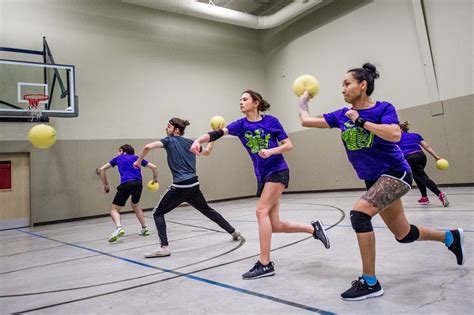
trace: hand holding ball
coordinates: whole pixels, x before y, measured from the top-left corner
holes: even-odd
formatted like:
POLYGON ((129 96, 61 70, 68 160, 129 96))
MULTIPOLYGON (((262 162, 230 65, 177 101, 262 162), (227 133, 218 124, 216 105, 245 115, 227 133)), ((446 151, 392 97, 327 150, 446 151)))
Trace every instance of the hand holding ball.
POLYGON ((210 121, 210 125, 212 129, 213 130, 217 130, 221 129, 225 127, 225 121, 223 117, 221 116, 213 116, 210 121))
POLYGON ((28 137, 30 141, 35 147, 43 149, 51 146, 55 143, 56 139, 56 132, 54 128, 48 125, 43 124, 39 124, 31 128, 28 134, 28 137))
POLYGON ((158 191, 159 187, 159 186, 158 182, 155 182, 152 180, 148 182, 147 186, 147 190, 151 192, 155 192, 158 191))
POLYGON ((301 96, 304 92, 306 90, 308 90, 310 96, 313 97, 319 92, 320 86, 319 88, 319 83, 317 79, 310 75, 302 75, 298 77, 297 77, 292 86, 293 90, 297 96, 301 96))
POLYGON ((447 160, 443 159, 440 159, 436 161, 436 167, 440 170, 446 170, 449 166, 449 162, 447 160))

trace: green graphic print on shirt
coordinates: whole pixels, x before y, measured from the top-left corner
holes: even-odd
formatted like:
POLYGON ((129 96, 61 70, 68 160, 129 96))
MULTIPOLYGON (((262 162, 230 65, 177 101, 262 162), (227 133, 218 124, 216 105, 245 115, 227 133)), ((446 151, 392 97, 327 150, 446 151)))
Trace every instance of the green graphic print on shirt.
POLYGON ((353 151, 372 147, 373 143, 374 137, 373 133, 368 131, 363 128, 356 126, 350 120, 346 122, 345 121, 344 125, 346 129, 341 133, 342 140, 344 141, 348 150, 353 151))
POLYGON ((247 140, 246 146, 250 148, 252 153, 257 153, 262 149, 267 149, 269 144, 269 140, 271 137, 270 133, 265 135, 265 131, 262 129, 257 129, 254 131, 255 135, 252 134, 252 131, 246 131, 244 135, 247 140))

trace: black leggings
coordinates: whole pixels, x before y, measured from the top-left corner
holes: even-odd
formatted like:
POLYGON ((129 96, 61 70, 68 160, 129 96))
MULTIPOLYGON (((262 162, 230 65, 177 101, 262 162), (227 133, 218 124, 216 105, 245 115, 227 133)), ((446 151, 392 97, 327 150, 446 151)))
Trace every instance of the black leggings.
POLYGON ((406 155, 405 157, 411 168, 413 173, 414 181, 416 182, 417 186, 421 193, 422 197, 427 197, 427 186, 437 197, 441 192, 437 186, 428 176, 424 170, 425 166, 426 166, 427 160, 425 153, 422 151, 406 155))
POLYGON ((228 233, 232 233, 236 230, 220 214, 209 206, 202 193, 200 190, 199 185, 187 188, 179 188, 171 186, 168 188, 155 208, 153 214, 154 219, 160 240, 162 246, 168 246, 168 242, 164 215, 179 206, 181 203, 186 202, 195 208, 212 221, 217 224, 228 233))

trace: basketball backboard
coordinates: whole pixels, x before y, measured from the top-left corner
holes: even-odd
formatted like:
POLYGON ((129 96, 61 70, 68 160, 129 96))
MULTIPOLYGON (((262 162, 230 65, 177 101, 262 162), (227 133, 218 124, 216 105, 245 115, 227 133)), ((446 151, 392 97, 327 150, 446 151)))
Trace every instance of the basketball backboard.
POLYGON ((75 68, 71 65, 63 65, 0 59, 0 116, 20 116, 27 117, 32 115, 24 96, 30 94, 44 94, 48 96, 48 100, 40 103, 43 108, 43 116, 48 117, 78 117, 78 106, 75 91, 75 68))

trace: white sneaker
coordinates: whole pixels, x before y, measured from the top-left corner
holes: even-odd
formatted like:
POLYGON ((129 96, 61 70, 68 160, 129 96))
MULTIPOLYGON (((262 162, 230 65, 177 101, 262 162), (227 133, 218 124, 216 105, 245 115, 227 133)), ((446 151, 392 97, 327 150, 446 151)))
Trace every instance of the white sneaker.
POLYGON ((143 228, 142 228, 139 234, 141 236, 148 236, 152 233, 151 232, 147 227, 143 228))
POLYGON ((108 242, 111 243, 117 241, 118 238, 123 236, 125 235, 125 231, 121 228, 117 228, 111 235, 108 239, 108 242))
POLYGON ((164 257, 172 255, 169 249, 170 248, 164 248, 160 247, 160 248, 152 252, 148 253, 145 254, 144 257, 147 258, 164 257))
POLYGON ((442 203, 443 206, 446 207, 449 205, 449 202, 445 193, 443 192, 442 191, 439 195, 439 199, 442 203))

